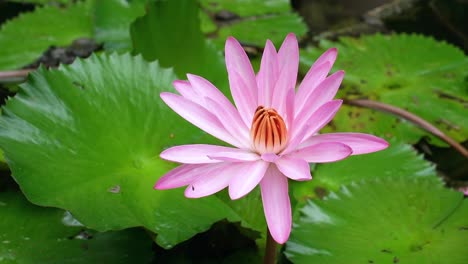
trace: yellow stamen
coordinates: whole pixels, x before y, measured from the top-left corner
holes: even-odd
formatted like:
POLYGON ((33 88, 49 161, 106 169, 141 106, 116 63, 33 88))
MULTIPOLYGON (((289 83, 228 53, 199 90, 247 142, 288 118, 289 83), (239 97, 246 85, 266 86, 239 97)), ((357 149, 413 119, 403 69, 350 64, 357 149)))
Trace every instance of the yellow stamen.
POLYGON ((251 130, 251 138, 253 142, 254 147, 258 153, 278 153, 283 150, 286 145, 287 141, 287 129, 283 118, 279 115, 275 109, 260 106, 256 109, 252 123, 251 130))

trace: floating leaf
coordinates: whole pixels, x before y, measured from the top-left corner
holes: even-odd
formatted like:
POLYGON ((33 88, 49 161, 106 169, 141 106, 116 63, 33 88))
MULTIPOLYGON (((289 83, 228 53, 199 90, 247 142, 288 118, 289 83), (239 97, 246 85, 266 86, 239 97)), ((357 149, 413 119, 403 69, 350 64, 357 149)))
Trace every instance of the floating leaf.
POLYGON ((245 44, 263 47, 265 43, 266 39, 270 39, 278 48, 288 33, 294 33, 299 37, 304 35, 307 31, 307 27, 300 16, 295 13, 284 13, 279 15, 260 17, 252 19, 247 19, 219 28, 218 37, 215 42, 220 46, 224 44, 224 40, 229 36, 233 36, 243 43, 245 44))
POLYGON ((33 12, 20 14, 17 18, 11 20, 2 25, 0 29, 0 70, 9 70, 22 67, 35 61, 51 45, 64 46, 71 44, 73 40, 83 37, 92 37, 92 25, 89 13, 89 4, 80 2, 65 9, 54 6, 39 7, 33 12))
POLYGON ((146 0, 139 0, 130 2, 118 0, 108 0, 106 1, 94 1, 94 8, 95 38, 98 42, 103 42, 105 50, 123 50, 127 51, 131 50, 132 46, 130 35, 130 25, 137 17, 145 15, 145 6, 146 0))
POLYGON ((157 62, 147 63, 141 58, 128 55, 94 55, 85 60, 78 60, 70 66, 63 66, 58 70, 49 71, 43 68, 32 74, 14 98, 7 101, 0 119, 0 144, 14 177, 27 197, 34 203, 62 208, 70 211, 81 222, 90 228, 102 231, 138 226, 143 226, 157 233, 156 242, 165 247, 170 247, 210 227, 214 222, 231 217, 229 208, 220 200, 214 196, 201 199, 185 199, 182 190, 157 191, 153 189, 154 184, 161 175, 174 165, 160 159, 159 154, 165 147, 192 142, 210 142, 210 137, 179 117, 160 100, 159 95, 161 91, 174 91, 171 84, 175 77, 172 70, 162 69, 157 62))
POLYGON ((314 180, 306 182, 292 182, 293 185, 294 195, 298 201, 305 201, 306 199, 322 195, 329 191, 336 191, 343 185, 356 181, 374 178, 378 176, 389 176, 398 177, 411 176, 413 178, 421 178, 419 177, 429 178, 439 182, 433 165, 425 160, 422 155, 418 155, 414 149, 409 145, 399 143, 395 141, 390 141, 390 147, 385 150, 369 154, 353 156, 341 161, 327 164, 319 164, 313 172, 314 180))
POLYGON ((44 208, 32 205, 19 193, 9 192, 0 192, 0 209, 1 213, 0 224, 0 260, 9 263, 105 263, 127 263, 132 260, 141 263, 147 263, 152 259, 151 240, 144 230, 134 229, 116 232, 96 233, 92 231, 85 230, 81 227, 70 227, 63 224, 64 211, 52 208, 44 208))
POLYGON ((227 88, 227 75, 223 58, 205 39, 200 29, 199 9, 196 2, 192 0, 182 0, 178 1, 158 1, 149 4, 147 14, 143 17, 137 19, 131 28, 131 34, 135 51, 137 53, 141 53, 146 60, 153 60, 157 59, 163 67, 173 67, 178 76, 184 78, 186 73, 191 73, 199 75, 209 80, 220 88, 227 88))
POLYGON ((224 47, 224 43, 227 37, 232 36, 238 39, 241 43, 251 45, 262 47, 264 46, 266 39, 270 39, 275 45, 279 46, 282 42, 287 34, 292 32, 301 37, 307 32, 307 27, 300 16, 292 12, 290 4, 288 0, 243 0, 239 1, 223 0, 201 0, 201 4, 204 10, 209 13, 213 17, 222 12, 227 12, 233 14, 232 18, 228 19, 227 23, 221 22, 217 33, 214 39, 214 43, 221 49, 224 47))
POLYGON ((201 5, 207 10, 211 12, 229 11, 241 17, 259 15, 273 13, 278 13, 288 11, 291 9, 290 5, 289 0, 242 0, 238 1, 226 0, 200 0, 201 5))
MULTIPOLYGON (((302 71, 305 72, 324 49, 334 46, 338 48, 340 54, 334 68, 346 70, 345 80, 338 96, 346 99, 365 98, 372 99, 400 107, 418 115, 435 125, 451 137, 459 141, 467 140, 468 130, 468 122, 465 114, 468 103, 468 92, 466 78, 468 74, 468 60, 462 51, 444 42, 437 42, 431 38, 415 35, 375 35, 362 37, 358 39, 348 38, 342 38, 339 43, 324 41, 320 44, 320 49, 310 49, 306 52, 301 53, 302 71)), ((388 114, 378 113, 369 110, 346 106, 339 111, 334 121, 334 130, 343 131, 360 131, 385 133, 386 137, 398 137, 410 143, 415 143, 423 136, 428 135, 426 132, 405 121, 399 121, 388 114)), ((441 141, 433 137, 433 142, 441 146, 441 141)))
POLYGON ((295 263, 418 263, 442 263, 461 264, 468 263, 468 254, 466 254, 466 242, 468 238, 468 204, 461 193, 453 191, 426 179, 415 179, 394 177, 348 185, 338 193, 329 195, 325 200, 311 201, 302 209, 303 217, 296 223, 287 246, 286 255, 295 263))
POLYGON ((217 25, 214 23, 209 15, 201 10, 200 10, 199 14, 200 22, 200 29, 202 32, 206 34, 215 32, 217 29, 217 25))
POLYGON ((68 4, 72 2, 74 0, 7 0, 10 2, 26 3, 39 4, 45 5, 46 4, 68 4))

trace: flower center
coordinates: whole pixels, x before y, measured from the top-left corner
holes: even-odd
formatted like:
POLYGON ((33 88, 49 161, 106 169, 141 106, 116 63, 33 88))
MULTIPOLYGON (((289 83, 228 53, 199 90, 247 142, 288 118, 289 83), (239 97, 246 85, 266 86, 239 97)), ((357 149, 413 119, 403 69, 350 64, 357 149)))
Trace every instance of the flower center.
POLYGON ((260 106, 256 109, 252 123, 251 130, 251 137, 255 150, 261 154, 266 153, 278 153, 283 150, 286 145, 287 141, 287 129, 283 118, 279 115, 275 109, 260 106))

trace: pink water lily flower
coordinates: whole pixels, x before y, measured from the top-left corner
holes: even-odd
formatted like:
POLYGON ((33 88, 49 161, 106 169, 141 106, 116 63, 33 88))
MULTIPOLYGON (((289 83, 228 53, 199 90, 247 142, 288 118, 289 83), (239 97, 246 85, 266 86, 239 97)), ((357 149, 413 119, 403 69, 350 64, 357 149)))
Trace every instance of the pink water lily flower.
POLYGON ((389 145, 385 140, 371 135, 358 133, 341 133, 317 134, 331 120, 342 104, 342 100, 333 100, 344 76, 343 70, 327 76, 337 56, 337 49, 327 50, 313 65, 296 91, 296 83, 299 60, 298 42, 293 34, 289 34, 277 53, 271 41, 267 41, 263 54, 259 71, 256 76, 245 52, 237 40, 232 37, 227 39, 225 47, 225 57, 231 91, 235 106, 212 84, 204 78, 189 74, 188 81, 177 80, 173 83, 180 95, 165 92, 160 95, 166 104, 185 119, 206 132, 231 145, 232 147, 201 144, 175 146, 160 153, 160 158, 184 164, 170 171, 157 181, 155 189, 168 189, 186 186, 185 196, 191 198, 203 197, 217 192, 227 187, 231 199, 238 199, 247 194, 260 184, 262 200, 267 223, 272 237, 281 244, 287 241, 291 230, 291 209, 288 191, 288 179, 299 181, 312 180, 309 163, 321 163, 338 161, 352 155, 364 154, 384 149, 389 145))

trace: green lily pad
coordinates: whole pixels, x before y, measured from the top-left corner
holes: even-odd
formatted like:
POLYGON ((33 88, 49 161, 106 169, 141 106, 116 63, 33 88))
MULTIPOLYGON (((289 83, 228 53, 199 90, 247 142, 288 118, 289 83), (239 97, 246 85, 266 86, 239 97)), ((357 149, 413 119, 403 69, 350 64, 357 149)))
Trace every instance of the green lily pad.
POLYGON ((424 159, 422 155, 418 155, 416 151, 411 146, 397 142, 393 140, 388 148, 382 151, 364 155, 351 156, 344 160, 332 163, 322 164, 317 165, 313 173, 313 180, 306 182, 292 182, 294 196, 299 202, 303 202, 310 198, 314 198, 318 196, 322 196, 328 192, 333 191, 337 191, 343 185, 356 181, 371 179, 384 176, 401 177, 410 176, 413 178, 427 178, 439 182, 440 181, 436 174, 434 165, 424 159))
POLYGON ((216 44, 221 47, 224 45, 224 41, 228 36, 233 36, 244 44, 263 47, 265 44, 266 39, 270 39, 277 47, 279 47, 288 33, 294 33, 299 37, 304 36, 307 31, 307 27, 304 23, 301 17, 298 14, 289 12, 271 16, 257 17, 257 18, 241 20, 236 23, 229 24, 220 28, 218 34, 218 38, 216 38, 216 44))
POLYGON ((93 13, 94 11, 95 39, 99 42, 104 42, 104 49, 109 50, 130 51, 132 48, 130 33, 130 25, 136 18, 145 14, 145 5, 148 0, 139 0, 130 2, 117 0, 109 0, 105 1, 94 1, 94 6, 93 13))
POLYGON ((260 47, 264 46, 266 39, 270 39, 276 46, 280 45, 288 33, 294 33, 299 37, 304 36, 307 31, 307 27, 300 16, 292 11, 291 5, 288 0, 243 0, 239 1, 223 0, 201 0, 200 2, 204 10, 209 13, 213 17, 222 11, 226 11, 235 15, 240 16, 227 21, 218 21, 219 27, 216 35, 212 35, 214 42, 219 49, 223 49, 226 38, 232 36, 238 39, 241 43, 260 47))
POLYGON ((292 8, 290 5, 289 0, 242 0, 238 1, 226 0, 200 0, 200 4, 208 11, 213 12, 225 11, 229 11, 241 17, 259 15, 273 13, 278 13, 288 11, 292 8))
POLYGON ((63 46, 70 45, 73 40, 83 37, 92 37, 92 24, 88 2, 79 2, 64 9, 54 6, 37 7, 34 12, 24 13, 2 25, 0 29, 0 70, 11 70, 25 66, 35 61, 50 45, 63 46))
POLYGON ((56 3, 63 4, 68 4, 72 2, 74 0, 7 0, 11 2, 26 3, 39 4, 43 5, 48 4, 58 4, 56 3))
POLYGON ((139 18, 131 25, 131 33, 134 49, 136 53, 140 53, 146 60, 153 60, 157 59, 163 67, 173 67, 178 76, 184 78, 187 73, 192 73, 202 76, 226 91, 228 78, 223 59, 220 53, 211 45, 206 40, 200 29, 199 9, 196 1, 191 0, 169 1, 162 1, 158 0, 153 3, 149 3, 147 13, 144 17, 139 18))
POLYGON ((466 242, 468 238, 468 204, 461 193, 447 189, 439 184, 423 179, 397 178, 394 177, 352 184, 347 186, 337 193, 330 194, 325 200, 311 201, 302 209, 303 216, 294 226, 286 251, 288 258, 295 263, 390 263, 444 263, 459 264, 468 263, 468 254, 466 254, 466 242))
POLYGON ((138 229, 131 229, 115 232, 97 233, 78 226, 67 226, 63 224, 64 210, 35 206, 29 203, 20 193, 10 192, 0 192, 0 208, 2 215, 0 222, 0 262, 5 263, 122 263, 127 263, 131 260, 140 263, 147 263, 152 259, 151 240, 144 230, 138 229))
MULTIPOLYGON (((346 75, 338 97, 349 99, 366 98, 379 101, 405 109, 425 119, 443 131, 449 136, 460 142, 468 139, 468 124, 465 112, 468 104, 468 84, 466 80, 468 73, 468 59, 461 50, 444 42, 438 42, 431 38, 415 35, 375 35, 358 38, 343 38, 337 43, 326 41, 321 42, 319 49, 309 49, 301 54, 301 71, 305 72, 324 49, 334 46, 338 48, 340 54, 334 69, 346 69, 346 75)), ((333 130, 342 131, 360 131, 381 133, 385 130, 385 136, 399 138, 409 143, 414 143, 424 136, 431 136, 434 144, 445 145, 441 141, 414 125, 386 114, 355 107, 345 106, 335 117, 333 130)))
POLYGON ((207 34, 209 33, 213 33, 217 30, 217 26, 213 21, 209 15, 201 10, 200 10, 199 14, 200 22, 200 29, 203 33, 207 34))
POLYGON ((77 60, 74 64, 50 71, 42 68, 32 74, 13 99, 8 100, 0 120, 0 143, 13 176, 29 200, 39 205, 59 207, 68 210, 87 227, 100 231, 114 230, 137 226, 143 226, 158 234, 155 241, 164 247, 170 247, 208 228, 215 222, 225 218, 238 219, 230 214, 229 207, 215 196, 199 199, 185 199, 182 190, 155 191, 153 187, 158 178, 175 165, 159 158, 159 154, 163 149, 173 145, 210 141, 207 135, 179 117, 160 100, 159 95, 161 91, 175 91, 171 84, 175 77, 172 70, 161 68, 157 62, 147 63, 139 56, 102 54, 92 56, 85 60, 77 60))

